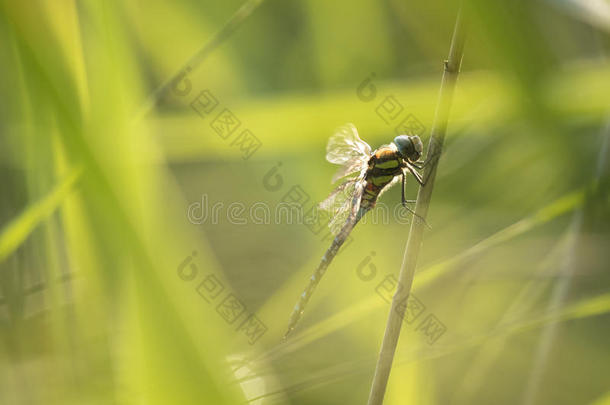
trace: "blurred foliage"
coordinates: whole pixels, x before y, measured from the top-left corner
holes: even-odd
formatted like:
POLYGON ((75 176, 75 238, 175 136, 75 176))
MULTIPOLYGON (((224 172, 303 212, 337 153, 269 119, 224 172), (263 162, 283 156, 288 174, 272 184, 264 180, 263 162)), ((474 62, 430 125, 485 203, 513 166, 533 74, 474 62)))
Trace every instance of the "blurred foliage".
MULTIPOLYGON (((277 1, 117 1, 33 0, 26 4, 0 0, 0 185, 0 404, 140 403, 301 404, 365 403, 389 308, 381 283, 398 270, 409 227, 390 214, 389 220, 360 223, 313 297, 294 338, 280 344, 293 305, 329 242, 326 232, 315 233, 299 223, 238 224, 226 216, 232 204, 266 204, 273 209, 297 185, 308 195, 307 209, 326 196, 334 168, 324 160, 326 140, 338 126, 352 121, 373 148, 391 141, 399 118, 387 124, 378 114, 380 104, 391 96, 423 124, 422 138, 427 139, 437 99, 440 76, 458 6, 456 1, 277 1), (247 160, 234 135, 223 140, 209 124, 226 107, 260 140, 261 147, 247 160), (218 220, 189 221, 188 214, 195 204, 220 207, 218 220), (247 315, 255 315, 267 330, 253 345, 242 327, 247 315), (239 319, 225 321, 220 302, 233 295, 244 309, 239 319), (195 110, 204 90, 219 102, 214 114, 200 116, 195 110), (206 288, 223 286, 218 296, 206 296, 206 288), (369 280, 357 275, 365 267, 374 272, 369 280), (375 92, 370 101, 363 97, 362 89, 375 92)), ((466 0, 469 35, 429 218, 413 292, 425 309, 422 316, 405 324, 384 403, 452 404, 608 404, 610 313, 608 262, 609 222, 610 66, 610 5, 609 1, 562 0, 497 2, 466 0), (447 330, 432 343, 421 322, 433 315, 447 330)), ((400 199, 400 190, 392 189, 381 200, 392 211, 400 199)))

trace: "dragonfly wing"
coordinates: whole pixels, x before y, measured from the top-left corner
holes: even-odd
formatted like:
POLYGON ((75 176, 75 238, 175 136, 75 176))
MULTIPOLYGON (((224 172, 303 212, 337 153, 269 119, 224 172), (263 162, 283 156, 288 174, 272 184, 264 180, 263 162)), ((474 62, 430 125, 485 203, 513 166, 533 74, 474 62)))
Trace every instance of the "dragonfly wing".
POLYGON ((360 157, 354 158, 346 163, 336 171, 332 178, 332 183, 334 183, 338 180, 356 173, 360 172, 364 168, 366 168, 368 164, 369 156, 364 157, 360 157))
POLYGON ((341 178, 356 172, 360 172, 367 164, 371 153, 371 147, 365 142, 361 140, 354 125, 350 124, 346 124, 338 129, 332 137, 328 140, 326 158, 330 163, 343 165, 333 177, 333 182, 341 178))
POLYGON ((350 217, 351 216, 355 217, 358 211, 360 205, 360 201, 364 188, 364 177, 365 171, 361 171, 360 176, 346 180, 338 186, 335 189, 320 205, 320 208, 328 212, 331 218, 329 222, 329 227, 334 235, 337 235, 350 217))
POLYGON ((327 211, 330 217, 330 220, 328 225, 334 235, 338 233, 349 215, 353 196, 356 188, 356 183, 359 179, 353 178, 345 181, 338 185, 324 201, 319 205, 320 209, 327 211))

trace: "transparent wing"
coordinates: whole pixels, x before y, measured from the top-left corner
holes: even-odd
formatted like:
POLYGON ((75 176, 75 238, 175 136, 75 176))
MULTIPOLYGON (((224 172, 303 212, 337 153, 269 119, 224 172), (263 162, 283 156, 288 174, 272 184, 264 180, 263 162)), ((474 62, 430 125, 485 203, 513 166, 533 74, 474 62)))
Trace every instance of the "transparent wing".
POLYGON ((360 205, 360 201, 364 188, 365 183, 364 178, 366 171, 362 170, 359 176, 348 179, 338 185, 324 201, 320 203, 319 208, 328 212, 331 218, 328 225, 333 235, 337 235, 340 231, 350 216, 355 217, 358 211, 360 205))
POLYGON ((332 135, 328 141, 326 158, 330 163, 337 164, 342 166, 333 177, 333 182, 341 178, 360 171, 367 165, 371 152, 371 147, 365 142, 361 140, 354 125, 350 124, 346 124, 338 129, 336 133, 332 135))
POLYGON ((369 157, 367 156, 366 158, 362 157, 355 158, 347 162, 341 167, 336 171, 332 178, 332 184, 343 178, 352 175, 359 173, 362 170, 367 168, 368 164, 369 157))

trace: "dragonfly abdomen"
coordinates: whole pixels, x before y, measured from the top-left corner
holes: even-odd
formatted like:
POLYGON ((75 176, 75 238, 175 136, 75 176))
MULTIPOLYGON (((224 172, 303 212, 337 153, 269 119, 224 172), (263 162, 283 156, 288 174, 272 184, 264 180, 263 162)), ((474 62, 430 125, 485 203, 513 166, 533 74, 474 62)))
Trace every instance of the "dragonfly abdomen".
POLYGON ((302 316, 306 305, 311 297, 321 278, 322 278, 331 262, 334 258, 354 227, 358 222, 368 211, 371 207, 360 207, 355 217, 347 221, 341 230, 334 239, 332 243, 323 256, 317 268, 310 278, 308 285, 299 298, 297 303, 294 308, 289 321, 288 329, 283 338, 285 340, 294 329, 302 316))

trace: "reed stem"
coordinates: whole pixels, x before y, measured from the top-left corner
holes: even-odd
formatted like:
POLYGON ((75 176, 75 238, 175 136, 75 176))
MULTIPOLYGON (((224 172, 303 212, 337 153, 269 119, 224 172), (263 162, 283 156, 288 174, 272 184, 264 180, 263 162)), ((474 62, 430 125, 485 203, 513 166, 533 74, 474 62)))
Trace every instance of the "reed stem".
POLYGON ((390 311, 367 405, 382 405, 402 324, 403 316, 406 312, 406 302, 410 293, 417 261, 422 242, 425 223, 433 189, 437 166, 444 140, 455 87, 460 68, 463 52, 465 36, 461 8, 457 16, 450 48, 449 57, 444 63, 444 72, 442 78, 439 96, 427 151, 427 158, 432 160, 426 165, 424 172, 425 186, 419 188, 415 211, 416 215, 411 225, 399 277, 399 283, 391 305, 390 311), (414 220, 420 217, 424 220, 414 220))

